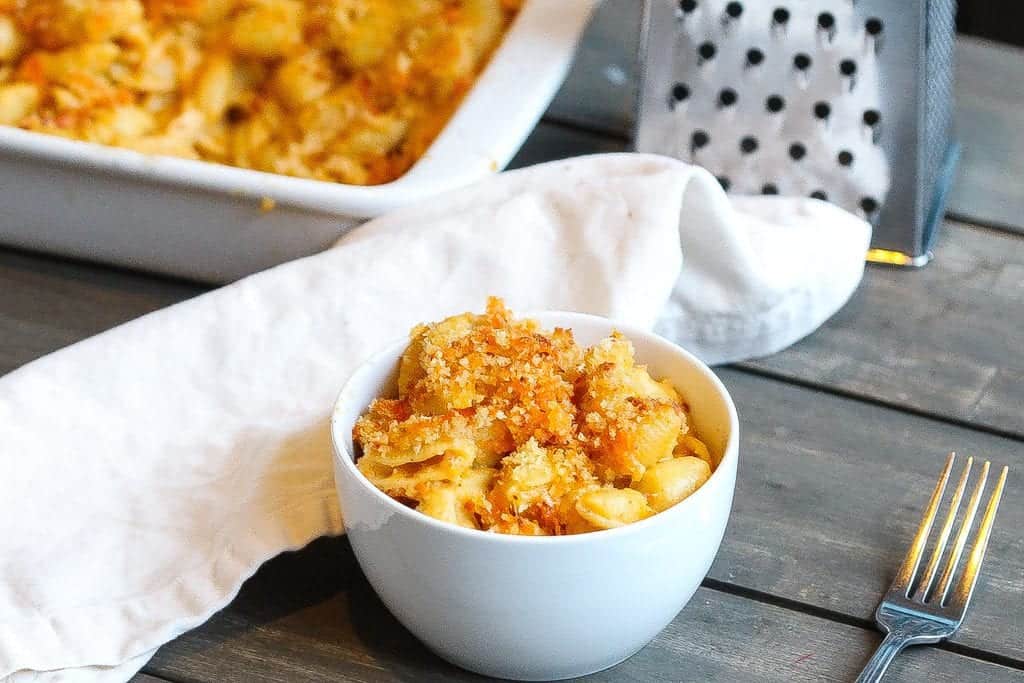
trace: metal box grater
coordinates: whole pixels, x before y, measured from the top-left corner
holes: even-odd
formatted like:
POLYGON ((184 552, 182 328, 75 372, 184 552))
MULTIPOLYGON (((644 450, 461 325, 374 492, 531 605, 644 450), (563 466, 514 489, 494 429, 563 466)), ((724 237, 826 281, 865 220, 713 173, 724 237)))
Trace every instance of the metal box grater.
MULTIPOLYGON (((862 201, 861 212, 876 226, 868 259, 901 265, 927 264, 959 155, 959 148, 952 138, 952 90, 955 25, 955 0, 776 0, 769 5, 774 9, 792 9, 793 16, 810 11, 849 10, 871 46, 877 77, 879 123, 872 127, 872 140, 881 148, 891 180, 883 202, 862 201), (871 35, 866 27, 869 20, 873 20, 871 35)), ((641 71, 635 142, 637 150, 688 157, 667 142, 679 125, 672 89, 678 84, 699 79, 700 57, 697 52, 677 50, 687 11, 692 13, 702 0, 644 0, 639 59, 641 71)), ((730 10, 742 11, 745 4, 763 12, 764 0, 750 0, 746 3, 732 2, 730 10)), ((785 44, 769 43, 768 50, 785 50, 785 44)), ((698 119, 703 115, 699 109, 691 114, 698 119)), ((723 27, 731 18, 722 14, 723 27)))

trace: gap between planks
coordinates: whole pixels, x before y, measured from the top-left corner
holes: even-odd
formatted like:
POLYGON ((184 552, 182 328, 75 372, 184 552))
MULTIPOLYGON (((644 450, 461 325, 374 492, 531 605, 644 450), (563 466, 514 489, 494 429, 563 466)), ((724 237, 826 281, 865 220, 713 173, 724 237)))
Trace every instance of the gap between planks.
POLYGON ((183 679, 177 679, 168 677, 164 674, 158 674, 147 671, 145 666, 129 680, 129 683, 192 683, 183 679))
MULTIPOLYGON (((765 604, 789 611, 870 631, 881 633, 873 621, 862 619, 836 611, 758 590, 728 583, 708 576, 703 580, 701 585, 708 589, 765 604)), ((1018 670, 1024 671, 1024 661, 947 641, 943 641, 933 646, 966 657, 1018 670)))
POLYGON ((945 215, 945 221, 956 224, 961 227, 976 228, 980 230, 985 230, 997 233, 1003 235, 1009 235, 1024 239, 1024 224, 1018 225, 992 220, 974 217, 961 213, 953 211, 947 211, 945 215))
MULTIPOLYGON (((770 606, 786 611, 840 624, 870 632, 878 632, 872 622, 852 617, 839 612, 813 606, 753 589, 737 587, 709 577, 701 583, 705 589, 770 606)), ((1016 670, 1024 670, 1024 662, 1015 659, 997 655, 967 647, 944 642, 934 646, 953 654, 1016 670)), ((131 681, 131 683, 195 683, 201 679, 177 676, 162 669, 154 670, 147 664, 131 681)))
POLYGON ((609 127, 604 127, 598 124, 590 124, 572 120, 558 115, 545 114, 541 119, 542 123, 556 127, 569 129, 575 132, 603 139, 603 140, 621 142, 627 146, 626 151, 632 151, 633 137, 630 131, 617 130, 609 127))
POLYGON ((935 422, 1024 443, 1024 434, 1011 430, 1005 430, 990 426, 916 407, 900 404, 890 400, 858 392, 833 385, 816 382, 805 378, 790 375, 750 364, 757 361, 752 361, 723 366, 746 374, 760 377, 768 380, 791 385, 866 404, 884 408, 905 414, 926 419, 935 422))

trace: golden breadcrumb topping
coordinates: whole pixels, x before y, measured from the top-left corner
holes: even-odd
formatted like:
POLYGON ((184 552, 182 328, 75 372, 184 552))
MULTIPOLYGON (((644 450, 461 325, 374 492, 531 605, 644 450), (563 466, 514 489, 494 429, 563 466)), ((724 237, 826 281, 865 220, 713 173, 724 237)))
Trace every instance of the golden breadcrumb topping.
POLYGON ((400 176, 426 151, 472 83, 519 8, 519 0, 149 0, 0 0, 0 124, 150 153, 205 160, 274 173, 360 185, 385 183, 400 176))
POLYGON ((569 329, 541 330, 535 320, 516 320, 500 299, 490 298, 484 315, 466 313, 414 328, 399 366, 398 398, 377 398, 355 424, 353 435, 362 452, 356 464, 363 474, 390 496, 430 516, 470 528, 521 535, 562 535, 616 527, 646 518, 683 500, 707 480, 716 464, 704 443, 690 430, 687 407, 671 384, 654 380, 644 366, 635 364, 633 344, 617 333, 587 349, 580 348, 569 329))

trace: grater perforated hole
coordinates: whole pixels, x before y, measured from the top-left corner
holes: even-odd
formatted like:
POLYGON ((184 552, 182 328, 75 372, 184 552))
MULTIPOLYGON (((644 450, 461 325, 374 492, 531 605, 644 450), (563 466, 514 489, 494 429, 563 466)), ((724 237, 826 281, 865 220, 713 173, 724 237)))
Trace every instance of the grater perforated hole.
POLYGON ((863 197, 859 203, 860 208, 867 214, 870 215, 876 212, 878 208, 878 203, 876 199, 872 197, 863 197))
POLYGON ((836 23, 835 16, 829 12, 821 12, 817 18, 818 34, 824 37, 830 44, 834 39, 836 35, 836 23))
POLYGON ((744 0, 676 0, 666 3, 653 17, 676 21, 672 31, 657 34, 666 40, 652 54, 668 53, 674 69, 657 73, 671 76, 659 82, 660 93, 647 84, 643 94, 651 112, 671 113, 671 139, 659 129, 643 132, 648 149, 671 142, 674 154, 710 169, 712 176, 728 191, 813 197, 834 202, 865 217, 861 201, 871 199, 866 205, 875 218, 882 213, 889 177, 880 178, 876 170, 886 171, 885 152, 880 145, 895 124, 878 97, 879 46, 896 27, 882 8, 861 2, 851 10, 851 0, 796 3, 789 0, 761 3, 744 0), (868 24, 876 15, 885 21, 884 30, 873 22, 870 35, 868 24))
POLYGON ((884 26, 882 20, 876 17, 871 17, 865 21, 865 30, 868 35, 875 37, 882 33, 884 26))

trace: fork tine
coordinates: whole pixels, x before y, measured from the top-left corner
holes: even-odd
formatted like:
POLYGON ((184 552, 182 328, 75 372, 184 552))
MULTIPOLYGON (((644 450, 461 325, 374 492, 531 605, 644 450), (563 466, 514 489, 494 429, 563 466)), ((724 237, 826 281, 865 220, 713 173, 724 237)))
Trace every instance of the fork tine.
POLYGON ((981 473, 972 493, 966 512, 954 543, 953 549, 948 559, 933 596, 933 601, 940 606, 944 604, 960 559, 972 527, 974 519, 987 479, 991 463, 987 461, 983 464, 981 473))
POLYGON ((934 579, 947 544, 966 487, 973 462, 973 457, 968 457, 949 505, 949 510, 944 521, 928 564, 915 592, 915 598, 923 603, 927 601, 930 588, 934 579))
POLYGON ((944 468, 937 483, 916 535, 906 556, 892 584, 892 590, 900 590, 905 597, 908 595, 914 577, 916 573, 942 496, 948 479, 956 453, 950 453, 944 468))
POLYGON ((961 613, 966 610, 977 582, 984 557, 1005 483, 1008 471, 1008 467, 1004 465, 997 483, 991 495, 980 527, 970 554, 961 580, 956 588, 951 602, 961 613))

